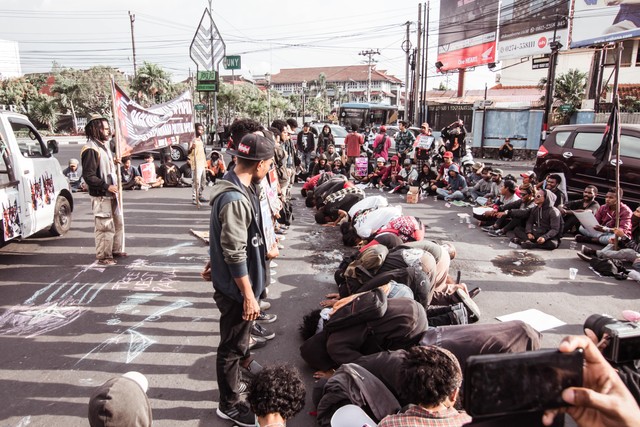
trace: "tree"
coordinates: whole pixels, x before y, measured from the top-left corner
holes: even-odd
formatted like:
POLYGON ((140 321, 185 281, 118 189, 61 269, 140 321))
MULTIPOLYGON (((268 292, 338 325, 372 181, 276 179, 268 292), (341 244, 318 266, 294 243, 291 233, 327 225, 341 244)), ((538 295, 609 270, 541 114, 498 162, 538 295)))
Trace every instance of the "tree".
POLYGON ((111 97, 111 83, 110 76, 114 75, 114 80, 123 90, 127 91, 129 86, 127 79, 120 71, 113 67, 101 66, 96 66, 78 73, 79 83, 82 87, 81 101, 77 104, 78 115, 85 116, 95 113, 107 116, 111 115, 112 102, 111 97))
POLYGON ((166 101, 170 99, 172 85, 170 79, 171 75, 162 69, 159 65, 146 62, 138 69, 137 74, 131 84, 131 89, 134 93, 134 99, 143 106, 148 106, 166 101))
POLYGON ((27 79, 23 77, 4 80, 0 80, 0 104, 15 106, 17 111, 23 113, 27 113, 29 102, 35 100, 38 95, 38 89, 27 79))
POLYGON ((572 105, 574 110, 580 108, 582 100, 585 96, 586 82, 586 73, 580 71, 576 69, 571 69, 566 73, 561 74, 555 81, 554 98, 562 101, 563 103, 572 105))
POLYGON ((61 106, 65 108, 69 108, 71 112, 74 132, 77 132, 78 126, 76 112, 76 105, 82 101, 82 96, 84 89, 78 72, 70 69, 61 72, 55 76, 55 83, 51 90, 56 96, 61 106))
POLYGON ((47 126, 50 133, 54 133, 54 128, 57 122, 58 106, 55 98, 44 94, 40 94, 29 103, 29 115, 34 121, 47 126))

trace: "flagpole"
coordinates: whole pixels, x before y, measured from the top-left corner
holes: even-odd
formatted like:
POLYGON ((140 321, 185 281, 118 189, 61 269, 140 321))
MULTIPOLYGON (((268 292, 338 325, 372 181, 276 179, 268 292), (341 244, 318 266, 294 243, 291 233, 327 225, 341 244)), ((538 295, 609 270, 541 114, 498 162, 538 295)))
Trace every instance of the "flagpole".
POLYGON ((120 213, 122 222, 123 232, 122 234, 121 251, 125 253, 125 231, 123 198, 122 196, 123 192, 121 170, 120 163, 121 165, 121 143, 120 138, 121 134, 119 130, 119 124, 116 107, 115 94, 115 82, 113 74, 110 75, 111 86, 112 112, 115 132, 116 150, 116 168, 118 192, 116 196, 120 209, 120 213))
MULTIPOLYGON (((615 122, 616 126, 613 131, 615 132, 613 141, 617 141, 615 158, 616 160, 615 170, 616 178, 616 192, 617 196, 616 211, 616 229, 618 229, 620 225, 621 188, 620 183, 620 129, 618 85, 622 51, 623 50, 622 43, 616 41, 615 46, 616 57, 615 66, 615 71, 613 87, 613 106, 615 109, 617 117, 615 122)), ((614 249, 618 251, 618 237, 615 235, 614 245, 614 249)))

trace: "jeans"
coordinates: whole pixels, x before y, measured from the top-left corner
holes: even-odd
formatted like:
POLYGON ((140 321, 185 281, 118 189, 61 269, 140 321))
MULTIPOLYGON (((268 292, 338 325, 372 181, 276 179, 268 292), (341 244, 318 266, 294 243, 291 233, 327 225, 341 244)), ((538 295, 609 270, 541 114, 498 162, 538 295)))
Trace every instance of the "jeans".
POLYGON ((390 288, 391 288, 387 297, 390 298, 395 298, 404 297, 414 299, 414 295, 412 290, 406 285, 392 281, 389 282, 390 288))
POLYGON ((609 245, 609 239, 610 239, 616 236, 612 233, 608 232, 602 232, 594 231, 592 232, 586 229, 582 226, 580 226, 578 232, 585 236, 597 239, 600 244, 605 245, 609 245))
POLYGON ((216 363, 217 380, 220 396, 220 404, 226 407, 235 405, 240 400, 238 391, 240 380, 240 370, 241 362, 249 357, 249 347, 252 322, 242 320, 243 304, 227 296, 216 290, 214 294, 214 299, 220 312, 219 328, 220 332, 220 343, 217 350, 216 363))
POLYGON ((449 193, 448 191, 442 188, 438 188, 436 191, 437 194, 443 197, 446 201, 455 200, 464 200, 465 197, 463 193, 459 190, 454 192, 450 194, 449 193))
POLYGON ((635 250, 628 248, 622 248, 616 251, 613 244, 609 244, 601 250, 596 251, 598 256, 598 257, 608 259, 616 259, 624 261, 633 262, 640 257, 640 254, 636 253, 635 250))
POLYGON ((536 242, 537 238, 534 238, 534 240, 529 240, 526 233, 524 228, 519 227, 514 230, 515 236, 523 242, 530 241, 535 244, 537 248, 549 250, 555 249, 559 246, 559 242, 555 238, 546 240, 541 245, 536 242))

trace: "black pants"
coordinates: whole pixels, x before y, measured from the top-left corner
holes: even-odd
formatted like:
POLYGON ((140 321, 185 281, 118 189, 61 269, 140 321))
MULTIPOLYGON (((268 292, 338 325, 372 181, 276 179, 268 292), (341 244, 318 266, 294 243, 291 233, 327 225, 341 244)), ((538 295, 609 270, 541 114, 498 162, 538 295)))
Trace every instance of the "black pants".
POLYGON ((526 241, 530 241, 534 243, 536 247, 542 249, 551 250, 555 249, 559 246, 559 242, 555 239, 550 239, 541 244, 536 243, 536 240, 531 240, 528 238, 524 228, 518 226, 514 231, 516 237, 522 240, 522 242, 526 241))
POLYGON ((252 322, 242 320, 243 304, 215 290, 214 299, 221 314, 219 323, 220 335, 220 343, 217 350, 216 367, 218 385, 220 396, 220 404, 226 407, 234 405, 238 402, 239 398, 238 388, 240 380, 240 363, 249 356, 249 344, 252 322))

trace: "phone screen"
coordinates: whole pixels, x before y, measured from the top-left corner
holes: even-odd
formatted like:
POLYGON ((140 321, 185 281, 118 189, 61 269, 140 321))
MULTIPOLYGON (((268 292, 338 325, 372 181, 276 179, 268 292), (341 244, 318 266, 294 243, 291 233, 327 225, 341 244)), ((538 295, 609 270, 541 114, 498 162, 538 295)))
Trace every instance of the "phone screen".
POLYGON ((567 406, 561 399, 561 393, 566 387, 582 387, 583 353, 581 349, 569 353, 561 353, 556 350, 544 350, 513 354, 502 354, 471 356, 467 360, 464 382, 464 408, 473 417, 493 416, 521 412, 537 411, 567 406))

